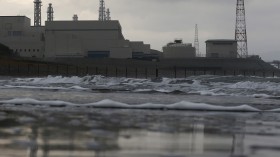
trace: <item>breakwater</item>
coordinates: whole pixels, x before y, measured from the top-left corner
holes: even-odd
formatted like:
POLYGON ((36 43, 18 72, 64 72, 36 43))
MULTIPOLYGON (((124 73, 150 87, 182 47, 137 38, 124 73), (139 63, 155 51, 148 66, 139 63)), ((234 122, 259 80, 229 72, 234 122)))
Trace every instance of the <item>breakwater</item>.
POLYGON ((46 76, 51 75, 72 76, 101 75, 109 77, 119 77, 142 78, 155 78, 159 77, 178 78, 183 78, 195 75, 230 75, 235 76, 237 75, 248 76, 271 77, 280 76, 280 72, 279 70, 260 60, 245 60, 241 59, 235 60, 192 59, 186 60, 163 60, 159 62, 142 61, 128 60, 106 59, 95 60, 89 59, 71 59, 39 60, 22 59, 0 58, 0 75, 5 76, 46 76))

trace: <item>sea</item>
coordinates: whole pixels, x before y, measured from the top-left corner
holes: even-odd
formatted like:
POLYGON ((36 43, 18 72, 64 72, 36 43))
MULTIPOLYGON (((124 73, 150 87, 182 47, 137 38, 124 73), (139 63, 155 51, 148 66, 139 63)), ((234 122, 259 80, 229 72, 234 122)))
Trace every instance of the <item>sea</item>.
POLYGON ((0 157, 279 157, 280 151, 280 78, 274 77, 269 78, 244 76, 219 76, 207 75, 173 79, 167 78, 142 79, 106 77, 97 75, 80 77, 76 76, 69 77, 59 76, 35 77, 22 77, 0 76, 0 157))

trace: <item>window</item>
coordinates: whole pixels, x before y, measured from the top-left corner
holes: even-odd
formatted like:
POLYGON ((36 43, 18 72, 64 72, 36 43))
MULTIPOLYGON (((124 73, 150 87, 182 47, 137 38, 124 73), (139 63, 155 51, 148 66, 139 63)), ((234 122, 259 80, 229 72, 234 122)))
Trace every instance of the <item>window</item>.
POLYGON ((13 36, 22 36, 22 32, 20 31, 13 31, 13 36))
POLYGON ((39 49, 37 49, 37 52, 39 52, 39 49))

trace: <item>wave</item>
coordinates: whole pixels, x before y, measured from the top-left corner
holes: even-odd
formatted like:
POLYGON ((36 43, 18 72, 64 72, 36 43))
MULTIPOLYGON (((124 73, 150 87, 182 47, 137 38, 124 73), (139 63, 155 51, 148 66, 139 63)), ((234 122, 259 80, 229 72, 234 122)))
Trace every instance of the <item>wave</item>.
MULTIPOLYGON (((233 106, 220 106, 202 103, 195 103, 186 101, 182 101, 177 103, 171 104, 158 104, 148 103, 135 105, 122 103, 120 102, 113 101, 108 99, 97 102, 84 104, 78 104, 69 102, 61 101, 42 101, 29 98, 18 98, 16 99, 6 100, 0 101, 0 104, 5 106, 22 105, 29 105, 45 107, 76 107, 97 108, 105 108, 126 109, 143 109, 164 110, 186 110, 207 111, 217 111, 238 112, 259 112, 263 111, 251 106, 247 105, 233 106)), ((279 110, 274 110, 277 111, 279 110)))
POLYGON ((40 78, 20 78, 14 79, 8 82, 2 83, 4 88, 16 88, 39 89, 53 89, 70 90, 98 91, 102 89, 101 91, 121 92, 125 91, 129 91, 137 93, 154 93, 177 94, 194 94, 208 96, 243 96, 259 98, 275 98, 280 96, 280 80, 277 78, 267 78, 236 76, 214 76, 210 75, 200 76, 192 76, 187 78, 177 79, 164 78, 150 79, 142 79, 106 77, 98 75, 91 76, 79 77, 75 76, 71 77, 55 76, 51 76, 40 78))
POLYGON ((89 90, 91 89, 81 87, 79 86, 72 86, 65 88, 67 87, 54 87, 50 86, 46 87, 38 86, 19 86, 9 85, 5 85, 1 87, 0 88, 1 89, 17 88, 22 89, 33 89, 48 90, 71 90, 69 89, 78 90, 89 90))

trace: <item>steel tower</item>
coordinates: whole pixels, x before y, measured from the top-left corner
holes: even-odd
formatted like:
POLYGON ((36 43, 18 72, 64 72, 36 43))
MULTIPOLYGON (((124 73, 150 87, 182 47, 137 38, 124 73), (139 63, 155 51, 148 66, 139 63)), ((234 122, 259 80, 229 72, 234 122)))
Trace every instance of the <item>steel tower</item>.
POLYGON ((54 15, 54 13, 52 5, 52 3, 49 3, 49 6, 47 12, 47 21, 53 21, 54 17, 53 13, 54 15))
POLYGON ((111 20, 110 11, 109 7, 106 12, 106 20, 109 21, 111 20))
POLYGON ((105 4, 104 0, 100 0, 99 14, 99 21, 105 21, 106 19, 106 14, 105 11, 106 13, 105 8, 105 4))
POLYGON ((244 0, 237 0, 236 15, 236 22, 235 37, 235 41, 236 39, 238 43, 238 47, 237 48, 239 56, 243 58, 247 58, 248 56, 248 52, 247 35, 246 24, 245 7, 244 0))
POLYGON ((195 30, 195 35, 194 46, 196 50, 196 54, 198 57, 202 57, 201 56, 199 49, 199 44, 198 31, 198 26, 196 23, 195 30))
POLYGON ((42 1, 40 0, 34 0, 34 26, 41 26, 41 11, 42 1))
POLYGON ((78 15, 76 14, 74 14, 73 19, 73 21, 78 21, 78 15))

